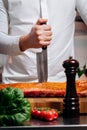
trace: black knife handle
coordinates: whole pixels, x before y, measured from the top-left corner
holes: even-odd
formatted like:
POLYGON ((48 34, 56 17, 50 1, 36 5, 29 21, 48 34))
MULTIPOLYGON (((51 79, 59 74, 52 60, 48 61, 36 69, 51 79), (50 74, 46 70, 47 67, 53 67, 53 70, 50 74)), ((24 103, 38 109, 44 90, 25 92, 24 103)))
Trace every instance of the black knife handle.
POLYGON ((43 51, 44 50, 47 49, 47 46, 42 46, 43 51))
POLYGON ((42 25, 46 24, 46 22, 42 22, 42 23, 39 24, 42 25))
MULTIPOLYGON (((47 49, 47 46, 42 46, 43 51, 44 50, 47 49)), ((39 25, 47 24, 46 23, 46 22, 44 22, 39 25)))

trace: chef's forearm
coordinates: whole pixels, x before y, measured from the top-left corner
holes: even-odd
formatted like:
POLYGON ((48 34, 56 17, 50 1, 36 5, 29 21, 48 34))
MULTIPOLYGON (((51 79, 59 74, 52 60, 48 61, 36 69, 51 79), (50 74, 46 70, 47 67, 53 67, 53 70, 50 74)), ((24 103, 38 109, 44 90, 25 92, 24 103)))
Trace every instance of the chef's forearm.
POLYGON ((19 42, 19 47, 21 51, 24 51, 30 48, 30 42, 29 35, 24 35, 20 37, 19 42))
POLYGON ((10 55, 18 55, 22 52, 21 51, 19 47, 19 40, 20 36, 10 36, 6 34, 0 32, 0 52, 1 54, 10 55))

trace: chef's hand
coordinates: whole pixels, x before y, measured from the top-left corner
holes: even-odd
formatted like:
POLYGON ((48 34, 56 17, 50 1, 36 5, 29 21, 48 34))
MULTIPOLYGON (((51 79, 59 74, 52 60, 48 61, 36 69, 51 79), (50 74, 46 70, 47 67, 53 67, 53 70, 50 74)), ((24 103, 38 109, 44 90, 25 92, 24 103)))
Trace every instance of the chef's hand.
POLYGON ((21 51, 24 51, 30 48, 41 48, 43 46, 48 46, 50 43, 52 39, 52 31, 51 26, 46 24, 47 23, 47 19, 40 19, 42 18, 38 19, 37 24, 36 22, 35 26, 33 26, 30 33, 26 35, 20 37, 19 44, 19 48, 20 46, 21 51))

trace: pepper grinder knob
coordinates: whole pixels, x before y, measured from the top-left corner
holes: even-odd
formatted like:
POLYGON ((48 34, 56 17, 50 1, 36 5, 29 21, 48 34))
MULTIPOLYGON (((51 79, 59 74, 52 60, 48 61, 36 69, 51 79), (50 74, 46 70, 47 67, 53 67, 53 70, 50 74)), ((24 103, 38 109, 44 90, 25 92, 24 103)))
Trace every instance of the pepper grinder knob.
POLYGON ((79 99, 77 95, 76 88, 75 78, 78 66, 79 66, 79 62, 71 57, 69 57, 69 59, 63 62, 63 67, 65 68, 66 80, 66 91, 63 102, 63 117, 67 117, 65 118, 72 117, 77 117, 79 114, 79 99))
POLYGON ((69 71, 74 71, 72 70, 76 71, 76 70, 79 66, 79 62, 71 57, 69 57, 69 59, 63 62, 63 67, 67 70, 65 71, 71 70, 69 71))

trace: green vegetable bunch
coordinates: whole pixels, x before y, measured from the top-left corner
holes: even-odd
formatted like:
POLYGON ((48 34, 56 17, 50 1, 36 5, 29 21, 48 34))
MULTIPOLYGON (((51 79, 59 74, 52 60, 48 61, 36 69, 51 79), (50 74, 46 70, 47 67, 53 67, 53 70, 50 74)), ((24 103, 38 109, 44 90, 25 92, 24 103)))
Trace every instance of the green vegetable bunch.
POLYGON ((30 103, 28 99, 24 98, 24 94, 21 89, 10 87, 6 88, 5 88, 1 90, 0 91, 0 126, 13 126, 22 125, 23 122, 27 120, 30 120, 31 114, 31 107, 30 103))
POLYGON ((82 68, 82 70, 79 66, 77 70, 78 77, 79 77, 83 76, 81 75, 84 74, 85 70, 87 65, 85 64, 82 68))

